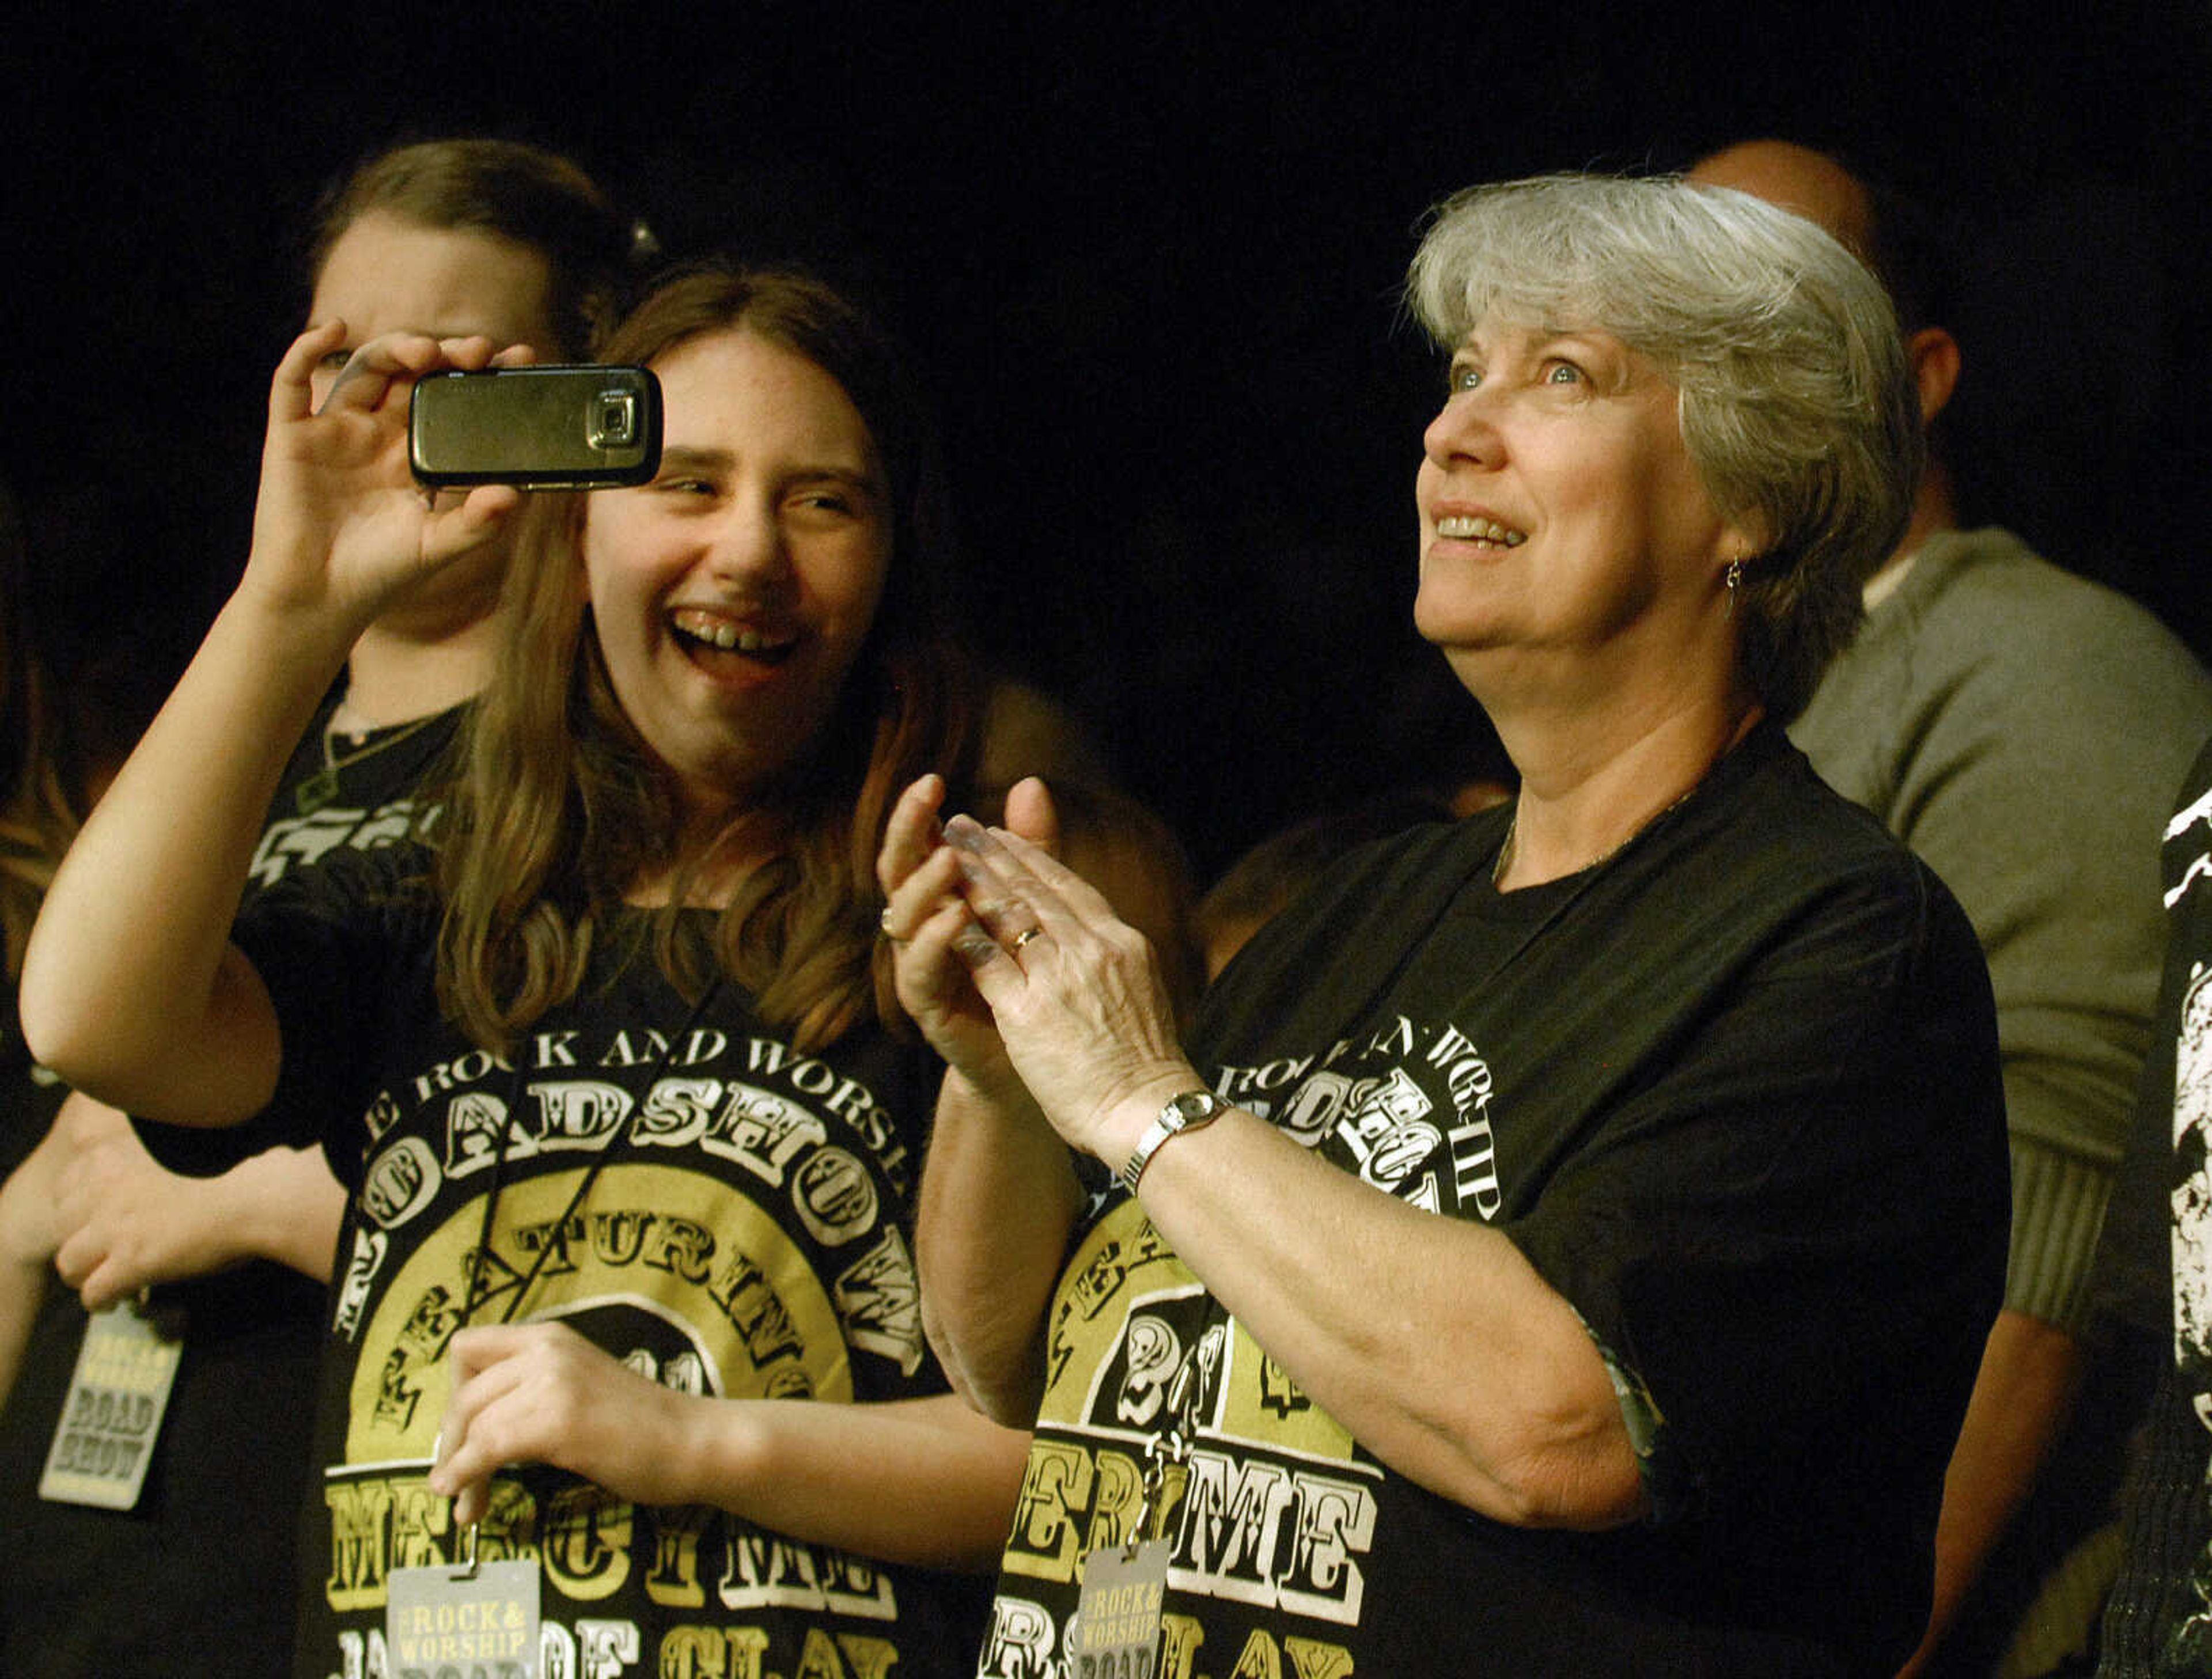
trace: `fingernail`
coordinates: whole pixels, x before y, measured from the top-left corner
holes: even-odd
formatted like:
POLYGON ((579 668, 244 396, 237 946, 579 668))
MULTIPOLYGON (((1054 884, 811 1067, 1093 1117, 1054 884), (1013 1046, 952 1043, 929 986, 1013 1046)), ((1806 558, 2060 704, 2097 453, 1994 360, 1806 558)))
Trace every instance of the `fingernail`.
POLYGON ((946 843, 959 849, 971 852, 979 849, 985 836, 983 828, 970 817, 963 813, 954 816, 945 823, 943 832, 946 843))
POLYGON ((980 928, 971 927, 953 939, 952 946, 957 954, 973 966, 1001 953, 995 940, 980 928))

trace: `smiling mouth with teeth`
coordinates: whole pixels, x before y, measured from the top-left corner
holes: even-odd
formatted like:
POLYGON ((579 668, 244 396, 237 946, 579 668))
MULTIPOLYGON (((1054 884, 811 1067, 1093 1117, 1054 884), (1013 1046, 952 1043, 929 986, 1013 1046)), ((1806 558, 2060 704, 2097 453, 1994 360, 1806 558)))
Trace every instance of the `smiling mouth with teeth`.
POLYGON ((714 614, 681 611, 672 617, 672 626, 680 639, 694 648, 741 654, 750 658, 775 661, 787 656, 797 644, 794 636, 774 636, 755 628, 739 626, 714 614))
POLYGON ((1527 540, 1526 533, 1487 519, 1473 516, 1441 516, 1435 522, 1436 533, 1443 538, 1485 542, 1510 548, 1519 546, 1527 540))

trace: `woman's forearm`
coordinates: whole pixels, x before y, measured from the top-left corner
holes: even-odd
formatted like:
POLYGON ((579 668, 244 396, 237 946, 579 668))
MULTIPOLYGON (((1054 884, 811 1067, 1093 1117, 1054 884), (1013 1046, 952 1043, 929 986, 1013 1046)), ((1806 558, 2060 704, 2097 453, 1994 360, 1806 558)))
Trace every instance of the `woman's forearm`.
POLYGON ((52 1273, 47 1266, 27 1264, 13 1256, 0 1256, 0 1407, 6 1405, 46 1288, 52 1285, 52 1273))
MULTIPOLYGON (((1601 1528, 1631 1520, 1641 1509, 1641 1481, 1605 1362, 1576 1313, 1502 1233, 1412 1208, 1321 1160, 1253 1115, 1232 1108, 1212 1124, 1161 1147, 1139 1182, 1145 1211, 1178 1256, 1302 1388, 1377 1457, 1435 1491, 1502 1521, 1521 1525, 1601 1528)), ((1122 1124, 1132 1136, 1149 1112, 1139 1099, 1122 1124)))
POLYGON ((994 1567, 1002 1552, 1026 1455, 1029 1435, 988 1421, 951 1394, 924 1399, 853 1405, 808 1401, 709 1401, 696 1428, 695 1501, 714 1504, 793 1538, 909 1565, 981 1572, 994 1567))
POLYGON ((562 1324, 531 1323, 464 1329, 451 1343, 453 1384, 429 1482, 454 1502, 456 1521, 479 1520, 488 1506, 489 1478, 504 1466, 541 1462, 570 1470, 636 1504, 711 1504, 789 1536, 897 1561, 938 1566, 983 1566, 1006 1535, 1026 1448, 1026 1436, 989 1423, 951 1394, 910 1401, 847 1404, 811 1399, 718 1398, 673 1390, 629 1367, 562 1324))
POLYGON ((248 1251, 325 1284, 331 1281, 347 1197, 319 1148, 278 1147, 248 1158, 218 1178, 233 1201, 248 1251))
POLYGON ((52 1212, 58 1146, 51 1132, 0 1186, 0 1405, 4 1407, 46 1289, 52 1284, 51 1262, 57 1238, 52 1212))
POLYGON ((979 1094, 956 1073, 947 1073, 918 1196, 916 1250, 925 1329, 957 1391, 983 1413, 1008 1426, 1026 1427, 1034 1418, 1042 1374, 1042 1348, 1046 1312, 1083 1196, 1067 1147, 1033 1110, 1012 1114, 979 1094))

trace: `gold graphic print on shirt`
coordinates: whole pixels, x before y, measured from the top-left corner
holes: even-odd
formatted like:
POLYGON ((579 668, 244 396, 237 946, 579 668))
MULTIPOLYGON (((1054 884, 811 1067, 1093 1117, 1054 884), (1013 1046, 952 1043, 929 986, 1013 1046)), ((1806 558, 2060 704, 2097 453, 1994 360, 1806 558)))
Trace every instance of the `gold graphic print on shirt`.
POLYGON ((1139 1506, 1146 1445, 1164 1428, 1177 1371, 1189 1365, 1196 1438, 1187 1471, 1170 1480, 1164 1530, 1175 1543, 1170 1582, 1342 1624, 1357 1623, 1363 1583, 1358 1563, 1372 1540, 1377 1471, 1338 1422, 1314 1403, 1234 1319, 1225 1318, 1131 1200, 1111 1209, 1079 1247, 1053 1306, 1048 1341, 1047 1389, 1005 1562, 1008 1573, 1067 1583, 1089 1549, 1124 1538, 1139 1506))
MULTIPOLYGON (((547 1244, 554 1244, 520 1316, 568 1323, 646 1377, 686 1392, 726 1397, 783 1397, 849 1402, 854 1394, 846 1339, 913 1305, 911 1268, 894 1227, 881 1227, 840 1277, 835 1300, 793 1238, 743 1191, 705 1175, 650 1163, 607 1166, 566 1225, 554 1228, 574 1194, 582 1169, 550 1173, 502 1189, 489 1253, 477 1256, 483 1202, 470 1197, 398 1267, 368 1314, 354 1378, 344 1468, 325 1480, 334 1545, 328 1599, 339 1610, 379 1607, 389 1568, 446 1560, 451 1546, 447 1501, 430 1493, 425 1478, 449 1391, 448 1342, 459 1327, 471 1268, 482 1266, 477 1323, 497 1322, 547 1244)), ((556 1591, 583 1603, 606 1598, 629 1581, 635 1520, 680 1524, 681 1511, 645 1512, 573 1478, 541 1509, 526 1478, 498 1480, 483 1533, 483 1555, 538 1555, 556 1591)), ((891 1613, 889 1582, 870 1573, 848 1579, 759 1580, 743 1595, 783 1602, 795 1591, 847 1613, 880 1618, 891 1613)), ((645 1583, 656 1598, 678 1605, 704 1603, 693 1536, 669 1530, 655 1548, 667 1576, 645 1583)))

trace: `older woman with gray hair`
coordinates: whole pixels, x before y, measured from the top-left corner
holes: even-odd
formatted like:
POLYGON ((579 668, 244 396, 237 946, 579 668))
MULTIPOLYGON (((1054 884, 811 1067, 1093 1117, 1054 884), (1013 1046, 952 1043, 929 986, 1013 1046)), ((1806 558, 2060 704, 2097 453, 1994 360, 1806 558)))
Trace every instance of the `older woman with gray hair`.
POLYGON ((1003 829, 939 816, 934 777, 908 790, 879 863, 902 997, 948 1062, 917 1230, 926 1321, 957 1385, 988 1414, 1036 1430, 986 1649, 985 1674, 1883 1674, 1911 1652, 1924 1617, 1940 1479, 2002 1280, 2007 1173, 1990 999, 1972 932, 1935 876, 1815 778, 1781 732, 1855 622, 1858 586, 1903 525, 1919 459, 1913 390, 1884 293, 1850 255, 1811 225, 1741 195, 1668 180, 1557 177, 1475 189, 1441 208, 1413 266, 1412 304, 1451 360, 1445 400, 1423 439, 1416 622, 1494 721, 1522 777, 1513 804, 1359 852, 1231 963, 1180 1043, 1144 946, 1050 851, 1049 796, 1019 788, 1003 829))

